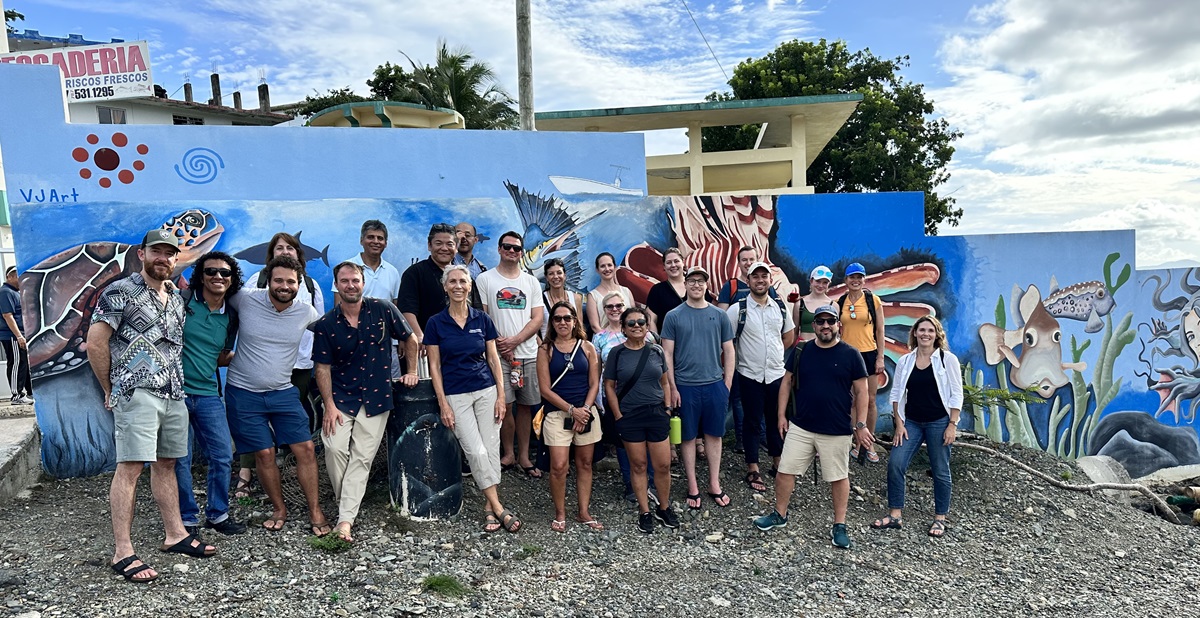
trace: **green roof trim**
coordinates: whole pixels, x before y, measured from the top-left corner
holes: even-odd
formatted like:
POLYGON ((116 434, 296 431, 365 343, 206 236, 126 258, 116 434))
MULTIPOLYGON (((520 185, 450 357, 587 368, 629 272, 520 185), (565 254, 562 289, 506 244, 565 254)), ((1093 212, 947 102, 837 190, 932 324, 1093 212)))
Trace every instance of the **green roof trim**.
POLYGON ((575 110, 535 113, 535 120, 552 120, 599 117, 628 116, 633 115, 747 109, 830 103, 858 102, 863 100, 864 96, 858 92, 848 94, 839 94, 724 101, 635 107, 607 108, 584 110, 575 110))

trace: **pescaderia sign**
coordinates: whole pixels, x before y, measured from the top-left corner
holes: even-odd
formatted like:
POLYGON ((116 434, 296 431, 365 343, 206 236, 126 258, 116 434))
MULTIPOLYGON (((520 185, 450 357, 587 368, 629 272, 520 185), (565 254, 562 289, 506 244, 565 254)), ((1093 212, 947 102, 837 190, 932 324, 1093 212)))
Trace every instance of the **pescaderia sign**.
POLYGON ((150 68, 147 41, 137 41, 0 54, 0 63, 31 64, 35 65, 52 64, 58 66, 64 78, 64 89, 68 103, 96 101, 150 96, 154 94, 150 68))

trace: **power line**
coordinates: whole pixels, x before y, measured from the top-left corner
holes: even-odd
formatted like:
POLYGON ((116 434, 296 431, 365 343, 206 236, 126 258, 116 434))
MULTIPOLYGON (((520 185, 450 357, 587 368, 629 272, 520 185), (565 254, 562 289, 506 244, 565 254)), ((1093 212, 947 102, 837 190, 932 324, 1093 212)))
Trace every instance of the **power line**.
POLYGON ((684 7, 706 45, 707 48, 728 82, 729 77, 712 48, 687 4, 686 0, 680 0, 684 7))

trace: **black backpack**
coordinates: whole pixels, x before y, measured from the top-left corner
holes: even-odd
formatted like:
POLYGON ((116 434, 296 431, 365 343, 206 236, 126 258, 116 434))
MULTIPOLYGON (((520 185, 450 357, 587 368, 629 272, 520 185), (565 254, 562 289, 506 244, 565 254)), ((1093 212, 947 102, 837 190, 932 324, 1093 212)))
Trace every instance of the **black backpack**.
MULTIPOLYGON (((738 319, 734 339, 737 340, 743 332, 746 320, 749 295, 739 301, 738 319)), ((786 327, 786 318, 787 320, 786 308, 782 300, 775 297, 771 297, 779 309, 782 317, 781 333, 785 331, 786 327)))
MULTIPOLYGON (((863 292, 868 311, 870 324, 875 324, 877 315, 873 293, 868 289, 864 288, 863 292)), ((837 299, 837 303, 839 308, 839 313, 844 309, 848 294, 847 292, 837 299)))
POLYGON ((791 390, 785 414, 785 418, 790 419, 794 419, 796 395, 798 391, 798 380, 795 378, 799 371, 801 354, 804 347, 808 342, 798 337, 793 347, 791 361, 785 369, 785 370, 793 374, 793 378, 790 386, 791 390))

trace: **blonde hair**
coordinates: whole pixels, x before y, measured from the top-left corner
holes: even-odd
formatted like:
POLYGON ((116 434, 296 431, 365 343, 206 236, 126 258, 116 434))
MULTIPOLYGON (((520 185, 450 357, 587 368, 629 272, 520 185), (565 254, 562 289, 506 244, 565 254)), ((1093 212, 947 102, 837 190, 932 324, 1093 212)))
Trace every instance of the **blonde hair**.
POLYGON ((913 350, 917 350, 917 330, 923 322, 927 322, 932 325, 935 331, 935 340, 933 345, 935 349, 948 350, 945 332, 941 322, 935 317, 931 315, 927 315, 921 317, 916 320, 910 330, 908 341, 909 348, 913 350))
POLYGON ((619 298, 622 302, 623 305, 625 300, 623 293, 619 292, 612 292, 603 296, 601 303, 601 312, 606 311, 604 305, 608 304, 609 299, 615 297, 619 298))

